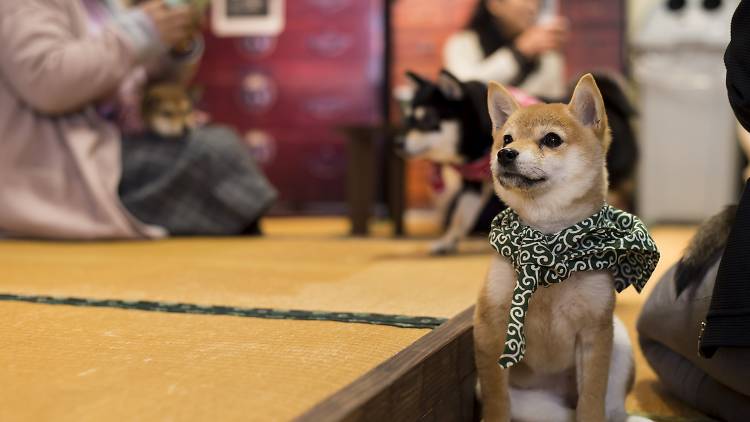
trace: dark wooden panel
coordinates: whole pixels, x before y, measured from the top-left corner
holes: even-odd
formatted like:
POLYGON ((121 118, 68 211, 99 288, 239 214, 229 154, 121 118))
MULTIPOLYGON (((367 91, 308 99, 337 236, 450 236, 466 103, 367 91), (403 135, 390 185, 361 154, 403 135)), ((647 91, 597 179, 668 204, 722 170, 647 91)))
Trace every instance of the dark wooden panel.
POLYGON ((416 366, 409 371, 398 380, 391 388, 391 397, 394 420, 407 422, 419 419, 422 415, 420 403, 423 392, 422 373, 422 367, 416 366))
POLYGON ((475 404, 474 386, 476 382, 476 375, 473 363, 473 351, 472 332, 473 306, 450 320, 319 404, 298 418, 297 422, 342 421, 478 421, 475 404))
POLYGON ((348 161, 347 176, 347 193, 349 213, 351 225, 351 235, 368 235, 369 223, 375 195, 375 158, 377 133, 369 128, 357 127, 345 128, 349 138, 347 155, 348 161))

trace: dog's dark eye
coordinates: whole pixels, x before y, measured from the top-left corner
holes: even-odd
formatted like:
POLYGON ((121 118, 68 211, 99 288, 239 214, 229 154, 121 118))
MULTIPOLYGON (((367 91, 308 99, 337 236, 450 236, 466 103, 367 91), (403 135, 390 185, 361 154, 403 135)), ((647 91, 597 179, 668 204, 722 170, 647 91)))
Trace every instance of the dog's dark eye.
POLYGON ((507 134, 503 136, 503 142, 504 146, 509 144, 513 142, 513 139, 511 135, 507 134))
POLYGON ((686 4, 686 0, 668 0, 666 4, 667 8, 672 11, 678 11, 684 8, 686 4))
POLYGON ((414 116, 414 126, 423 131, 429 132, 434 131, 440 130, 440 117, 438 113, 435 109, 431 108, 424 108, 419 116, 414 116))
POLYGON ((556 148, 560 146, 563 142, 559 135, 552 133, 547 133, 542 139, 540 143, 543 146, 551 148, 556 148))
POLYGON ((722 5, 722 1, 720 0, 704 0, 703 2, 703 6, 705 10, 712 11, 717 10, 722 5))

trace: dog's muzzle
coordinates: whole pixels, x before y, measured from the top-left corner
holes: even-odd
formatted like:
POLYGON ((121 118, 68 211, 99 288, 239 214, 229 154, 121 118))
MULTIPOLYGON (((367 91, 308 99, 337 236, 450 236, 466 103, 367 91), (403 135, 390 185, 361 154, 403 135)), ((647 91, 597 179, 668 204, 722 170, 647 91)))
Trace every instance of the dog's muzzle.
POLYGON ((504 148, 499 150, 497 156, 498 162, 502 165, 500 166, 506 167, 512 165, 519 154, 516 150, 508 148, 504 148))
POLYGON ((509 148, 503 148, 497 152, 497 160, 500 165, 499 173, 497 177, 501 185, 506 186, 514 186, 522 188, 529 188, 542 182, 546 181, 546 177, 537 177, 535 178, 527 176, 517 169, 516 163, 519 153, 517 150, 509 148))

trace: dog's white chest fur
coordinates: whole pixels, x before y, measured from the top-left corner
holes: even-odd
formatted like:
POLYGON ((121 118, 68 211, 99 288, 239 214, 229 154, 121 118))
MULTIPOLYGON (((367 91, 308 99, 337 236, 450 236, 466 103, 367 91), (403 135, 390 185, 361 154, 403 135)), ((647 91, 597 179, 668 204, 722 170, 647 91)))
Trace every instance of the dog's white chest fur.
MULTIPOLYGON (((612 314, 614 303, 614 286, 611 274, 607 272, 577 272, 564 282, 540 288, 533 294, 525 320, 526 352, 522 364, 536 373, 543 374, 559 373, 573 367, 575 363, 575 353, 577 334, 589 324, 597 323, 607 316, 612 314)), ((512 266, 508 260, 498 256, 493 262, 490 272, 488 291, 492 301, 501 308, 508 309, 516 282, 516 276, 512 266)))

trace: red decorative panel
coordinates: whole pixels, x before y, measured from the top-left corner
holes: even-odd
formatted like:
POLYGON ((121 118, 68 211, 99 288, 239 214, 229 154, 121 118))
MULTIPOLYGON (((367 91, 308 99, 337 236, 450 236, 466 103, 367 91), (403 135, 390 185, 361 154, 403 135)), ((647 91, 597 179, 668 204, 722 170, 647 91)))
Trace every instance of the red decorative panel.
POLYGON ((297 72, 295 67, 238 65, 226 67, 226 71, 205 76, 201 82, 204 87, 204 103, 209 106, 212 114, 228 122, 239 119, 261 125, 291 125, 296 127, 317 126, 333 126, 375 123, 380 117, 380 109, 377 101, 379 93, 375 86, 368 86, 361 75, 365 70, 358 71, 337 72, 336 67, 328 65, 306 66, 304 74, 297 72), (331 73, 339 75, 332 79, 331 73), (313 85, 309 81, 319 81, 313 85))
POLYGON ((346 140, 337 129, 343 126, 382 123, 381 91, 384 80, 383 68, 384 56, 384 0, 286 0, 286 27, 278 37, 221 38, 206 30, 206 52, 195 82, 204 88, 200 107, 207 111, 215 122, 226 124, 237 130, 256 156, 271 181, 281 191, 277 210, 305 213, 320 204, 338 204, 339 210, 345 200, 346 140))
POLYGON ((371 57, 370 20, 354 17, 331 21, 316 20, 309 16, 295 21, 278 37, 220 38, 208 35, 207 41, 214 48, 206 51, 205 60, 216 60, 223 61, 237 59, 250 63, 262 63, 273 57, 272 61, 276 63, 288 61, 326 61, 331 59, 355 61, 368 61, 371 57))
POLYGON ((300 131, 295 128, 283 127, 252 127, 239 129, 241 134, 261 164, 265 166, 268 177, 275 182, 280 194, 281 207, 287 210, 304 210, 306 203, 340 203, 345 194, 345 184, 346 168, 340 164, 346 163, 346 139, 335 130, 321 127, 300 131))
POLYGON ((605 69, 615 71, 624 71, 625 4, 623 0, 561 0, 560 5, 562 14, 570 19, 572 27, 571 38, 565 52, 566 56, 568 77, 572 78, 589 71, 605 69))
POLYGON ((324 18, 339 19, 355 16, 359 17, 364 16, 368 16, 373 6, 372 2, 365 0, 286 0, 287 20, 295 20, 307 18, 311 16, 316 16, 324 18))

